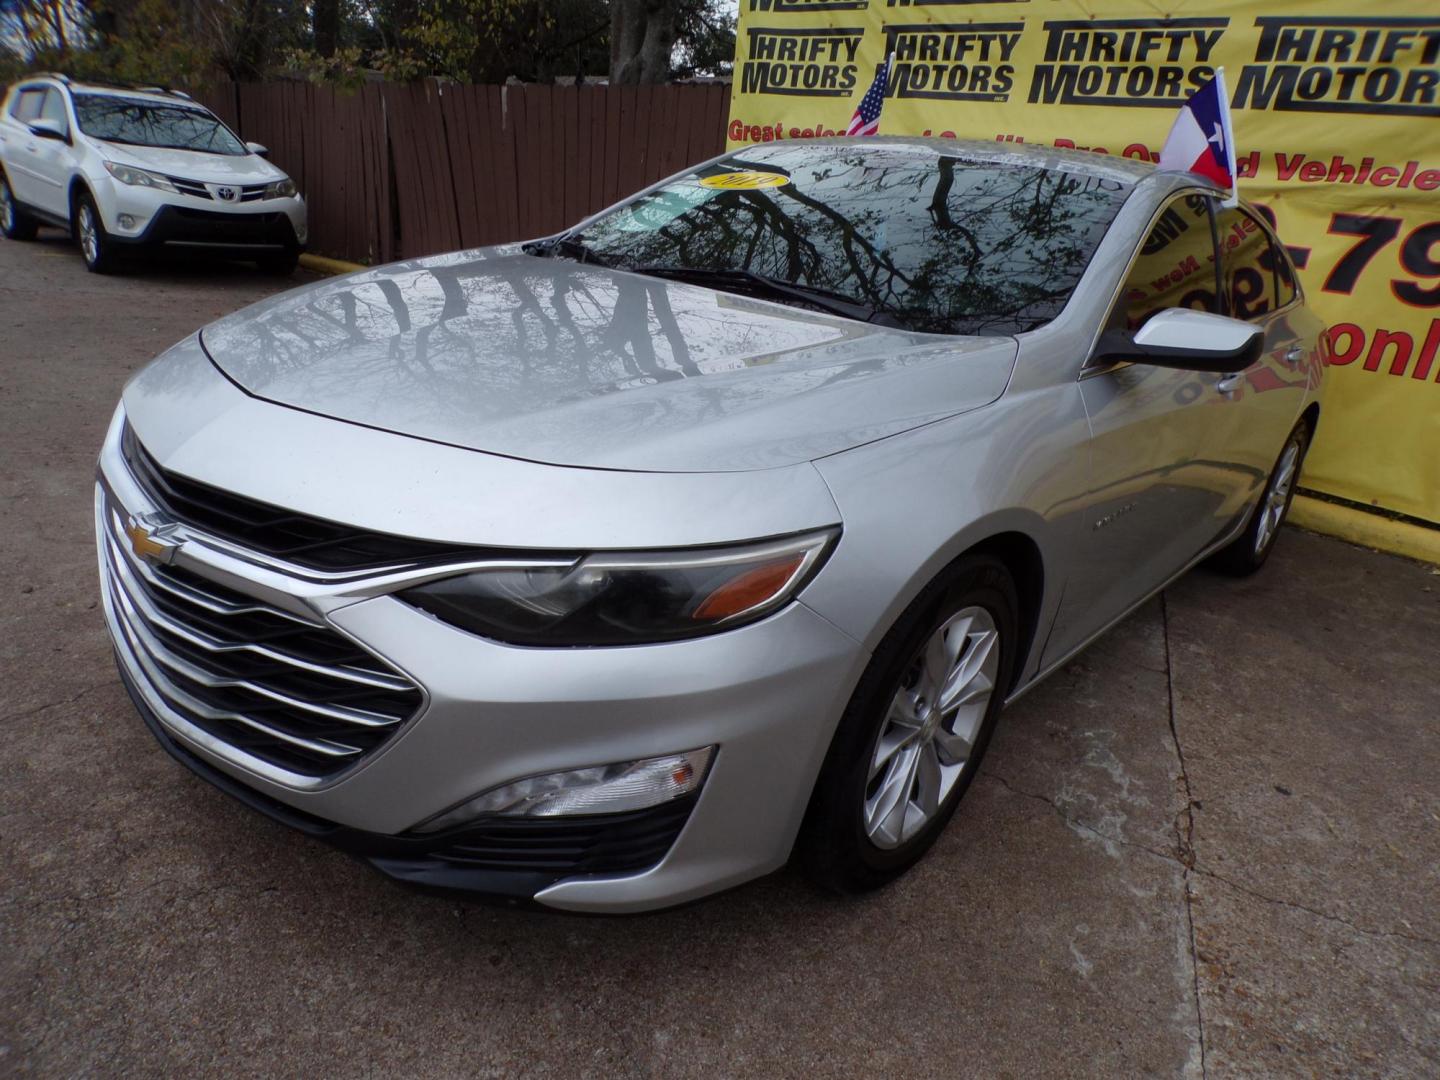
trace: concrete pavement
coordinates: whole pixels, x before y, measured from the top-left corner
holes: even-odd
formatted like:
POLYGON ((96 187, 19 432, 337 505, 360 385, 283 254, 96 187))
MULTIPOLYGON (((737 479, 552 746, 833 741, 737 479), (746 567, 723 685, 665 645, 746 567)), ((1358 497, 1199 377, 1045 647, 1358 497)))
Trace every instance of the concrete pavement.
POLYGON ((258 817, 173 764, 146 733, 116 680, 98 609, 89 505, 94 453, 125 376, 200 324, 281 287, 245 268, 154 269, 114 279, 89 276, 69 246, 0 242, 0 496, 4 501, 0 724, 0 1075, 235 1073, 267 1075, 1184 1076, 1323 1075, 1434 1076, 1440 1069, 1440 699, 1433 657, 1440 634, 1440 577, 1430 568, 1289 529, 1264 573, 1243 583, 1197 571, 1129 619, 1005 715, 982 774, 937 848, 908 878, 878 895, 844 902, 818 895, 788 872, 681 911, 620 921, 500 911, 406 892, 345 857, 258 817))

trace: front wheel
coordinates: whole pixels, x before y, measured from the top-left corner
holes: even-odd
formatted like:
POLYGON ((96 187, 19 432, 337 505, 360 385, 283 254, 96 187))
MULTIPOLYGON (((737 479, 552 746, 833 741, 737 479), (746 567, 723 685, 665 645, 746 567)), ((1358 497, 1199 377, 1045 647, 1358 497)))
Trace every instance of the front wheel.
POLYGON ((24 241, 35 239, 37 228, 36 222, 23 211, 15 200, 7 177, 0 175, 0 231, 7 239, 24 241))
POLYGON ((87 193, 82 193, 77 200, 75 210, 75 234, 88 270, 95 273, 110 273, 114 268, 115 260, 111 248, 111 242, 92 197, 87 193))
POLYGON ((954 562, 901 617, 878 647, 840 722, 814 791, 797 849, 798 859, 813 881, 841 894, 879 888, 909 869, 936 841, 977 772, 1008 686, 1017 646, 1018 600, 1014 582, 1004 565, 990 556, 971 555, 954 562))
POLYGON ((1218 570, 1236 576, 1244 576, 1255 573, 1267 560, 1292 503, 1301 469, 1311 436, 1308 424, 1302 420, 1291 432, 1268 479, 1244 532, 1212 558, 1211 563, 1218 570))

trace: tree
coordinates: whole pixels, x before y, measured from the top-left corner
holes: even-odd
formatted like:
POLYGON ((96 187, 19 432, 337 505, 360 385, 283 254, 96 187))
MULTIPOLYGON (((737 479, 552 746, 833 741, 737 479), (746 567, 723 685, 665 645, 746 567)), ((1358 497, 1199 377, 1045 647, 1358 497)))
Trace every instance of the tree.
POLYGON ((334 56, 339 40, 341 17, 341 9, 340 0, 314 0, 312 7, 312 33, 315 50, 321 56, 327 58, 334 56))
POLYGON ((664 83, 670 78, 672 57, 677 39, 680 4, 672 0, 610 0, 611 17, 610 32, 610 81, 614 84, 664 83))

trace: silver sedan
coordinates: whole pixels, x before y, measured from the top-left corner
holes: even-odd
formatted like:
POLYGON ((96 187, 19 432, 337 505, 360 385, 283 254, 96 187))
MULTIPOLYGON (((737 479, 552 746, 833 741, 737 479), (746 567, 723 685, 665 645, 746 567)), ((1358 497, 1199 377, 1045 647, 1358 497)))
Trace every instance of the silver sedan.
POLYGON ((399 880, 580 912, 635 912, 693 900, 798 861, 820 884, 847 893, 881 886, 918 861, 948 822, 976 771, 1001 710, 1174 578, 1206 558, 1230 573, 1254 572, 1272 550, 1318 418, 1327 342, 1264 211, 1226 202, 1205 180, 1097 155, 981 143, 889 138, 778 143, 713 159, 549 239, 382 266, 292 291, 216 322, 169 350, 128 384, 101 453, 95 508, 104 606, 125 684, 157 740, 182 763, 262 812, 359 855, 399 880))

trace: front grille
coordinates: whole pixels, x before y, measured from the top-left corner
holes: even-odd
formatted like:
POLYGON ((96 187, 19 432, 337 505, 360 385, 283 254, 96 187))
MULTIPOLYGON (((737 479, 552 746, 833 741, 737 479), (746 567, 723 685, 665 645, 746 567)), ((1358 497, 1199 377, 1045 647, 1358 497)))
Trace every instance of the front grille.
POLYGON ((268 764, 308 777, 323 778, 355 764, 387 742, 423 702, 421 691, 409 679, 334 630, 221 585, 184 568, 152 564, 131 554, 120 515, 107 505, 100 532, 109 604, 116 623, 148 686, 185 720, 225 743, 268 764))
POLYGON ((434 851, 432 856, 452 865, 482 870, 517 871, 555 874, 556 878, 584 874, 614 874, 638 872, 658 863, 670 850, 693 809, 694 797, 686 797, 649 809, 624 813, 570 818, 507 819, 497 818, 465 828, 461 838, 434 851))
POLYGON ((472 549, 362 530, 238 496, 161 469, 136 438, 127 423, 122 439, 122 450, 133 477, 157 507, 176 520, 233 544, 306 568, 327 572, 346 572, 479 557, 482 553, 472 549))
MULTIPOLYGON (((174 176, 168 176, 170 181, 180 193, 195 197, 215 201, 207 185, 202 182, 174 176)), ((238 202, 250 202, 263 199, 268 184, 238 186, 239 195, 238 202)), ((236 185, 221 185, 234 187, 236 185)))
POLYGON ((203 199, 213 199, 205 183, 198 181, 172 176, 168 176, 170 181, 180 193, 203 199))

